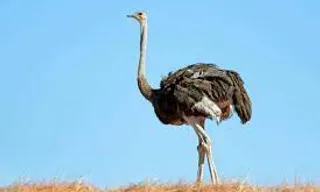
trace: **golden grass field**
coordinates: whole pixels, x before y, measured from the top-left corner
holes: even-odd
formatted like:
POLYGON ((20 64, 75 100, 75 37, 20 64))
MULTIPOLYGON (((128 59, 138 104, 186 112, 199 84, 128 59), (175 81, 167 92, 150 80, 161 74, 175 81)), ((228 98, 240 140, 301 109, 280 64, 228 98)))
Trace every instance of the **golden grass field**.
POLYGON ((207 185, 208 184, 200 185, 196 185, 184 183, 172 184, 146 183, 137 184, 133 184, 126 186, 122 186, 114 188, 99 189, 89 184, 82 183, 76 182, 45 182, 41 183, 29 183, 21 184, 17 183, 6 187, 0 188, 0 192, 199 192, 210 192, 214 191, 219 192, 292 192, 320 192, 320 187, 310 184, 301 185, 303 184, 288 185, 284 184, 278 186, 270 187, 266 187, 243 184, 243 183, 228 183, 215 186, 207 185))

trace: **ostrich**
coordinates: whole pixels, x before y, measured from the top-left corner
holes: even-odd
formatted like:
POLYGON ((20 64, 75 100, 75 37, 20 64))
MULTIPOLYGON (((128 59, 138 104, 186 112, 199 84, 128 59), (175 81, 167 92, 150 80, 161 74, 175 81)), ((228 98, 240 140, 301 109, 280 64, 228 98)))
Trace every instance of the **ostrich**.
POLYGON ((145 65, 145 61, 147 42, 147 14, 144 12, 137 12, 132 15, 127 15, 127 17, 133 18, 139 22, 141 31, 140 42, 140 55, 138 69, 138 75, 137 80, 139 89, 144 98, 152 104, 156 115, 163 124, 180 125, 186 124, 192 126, 195 131, 198 138, 198 144, 197 148, 198 154, 198 160, 197 183, 202 183, 204 161, 206 156, 208 162, 211 180, 212 184, 218 184, 218 177, 216 167, 212 158, 212 153, 211 140, 205 130, 205 122, 206 118, 215 119, 217 124, 229 118, 235 109, 243 125, 251 119, 251 101, 244 87, 244 83, 238 73, 234 71, 221 69, 215 64, 200 63, 189 65, 172 73, 169 73, 167 77, 163 78, 160 83, 160 88, 154 89, 150 86, 146 79, 145 65))

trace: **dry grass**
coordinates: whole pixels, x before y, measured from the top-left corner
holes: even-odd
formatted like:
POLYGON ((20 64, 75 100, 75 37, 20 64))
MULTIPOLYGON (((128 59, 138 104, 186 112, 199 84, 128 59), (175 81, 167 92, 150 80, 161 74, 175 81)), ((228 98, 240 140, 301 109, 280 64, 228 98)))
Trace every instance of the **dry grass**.
POLYGON ((5 188, 0 188, 0 192, 210 192, 214 191, 219 192, 292 192, 290 191, 299 192, 320 192, 320 187, 313 185, 284 185, 273 187, 262 187, 244 184, 242 183, 237 183, 223 184, 215 186, 207 185, 196 185, 183 183, 173 184, 153 184, 149 183, 135 184, 128 186, 110 189, 100 189, 96 188, 91 185, 82 183, 75 182, 71 183, 61 182, 49 182, 45 183, 36 183, 18 184, 14 184, 5 188))
POLYGON ((41 183, 36 183, 14 184, 5 188, 0 188, 0 192, 95 192, 102 191, 90 185, 84 184, 83 183, 71 182, 45 182, 41 183))

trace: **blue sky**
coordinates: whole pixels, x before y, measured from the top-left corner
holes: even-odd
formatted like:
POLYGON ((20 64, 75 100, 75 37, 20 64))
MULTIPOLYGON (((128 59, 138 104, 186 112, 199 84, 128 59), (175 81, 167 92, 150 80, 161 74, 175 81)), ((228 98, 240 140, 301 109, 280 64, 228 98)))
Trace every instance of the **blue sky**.
MULTIPOLYGON (((197 162, 197 139, 192 129, 186 126, 178 127, 162 125, 157 119, 150 104, 144 100, 138 91, 136 79, 139 45, 139 25, 124 16, 138 10, 146 10, 149 15, 149 36, 147 62, 147 74, 149 82, 156 88, 162 76, 185 65, 200 62, 213 62, 224 68, 237 70, 244 79, 253 104, 253 119, 244 127, 236 116, 217 127, 214 122, 207 122, 207 130, 213 141, 213 153, 220 177, 227 179, 244 178, 253 183, 266 185, 292 181, 298 176, 303 181, 320 182, 320 129, 319 100, 320 26, 319 1, 311 0, 256 1, 252 0, 200 1, 138 1, 120 0, 115 2, 74 0, 32 1, 0 1, 0 154, 0 185, 6 185, 23 178, 28 178, 32 181, 57 179, 70 180, 82 178, 100 187, 123 185, 151 178, 163 181, 194 180, 196 176, 197 162)), ((209 180, 207 166, 204 180, 209 180)))

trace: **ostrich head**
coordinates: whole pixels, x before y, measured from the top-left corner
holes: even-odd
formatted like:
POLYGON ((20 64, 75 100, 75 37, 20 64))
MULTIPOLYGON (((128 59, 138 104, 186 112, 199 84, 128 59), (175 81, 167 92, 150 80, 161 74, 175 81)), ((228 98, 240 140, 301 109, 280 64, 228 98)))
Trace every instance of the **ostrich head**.
POLYGON ((147 18, 147 14, 145 12, 139 11, 137 12, 132 15, 127 15, 127 17, 136 19, 140 24, 142 24, 146 22, 147 18))

